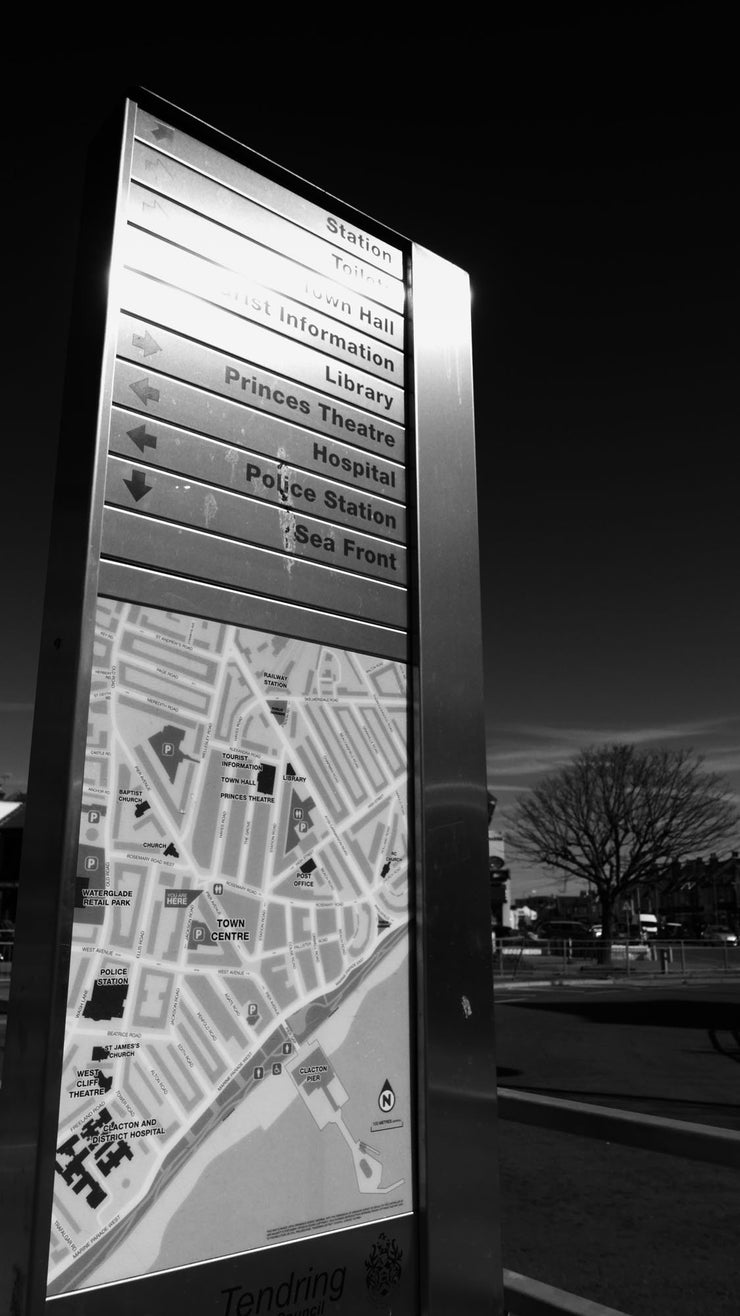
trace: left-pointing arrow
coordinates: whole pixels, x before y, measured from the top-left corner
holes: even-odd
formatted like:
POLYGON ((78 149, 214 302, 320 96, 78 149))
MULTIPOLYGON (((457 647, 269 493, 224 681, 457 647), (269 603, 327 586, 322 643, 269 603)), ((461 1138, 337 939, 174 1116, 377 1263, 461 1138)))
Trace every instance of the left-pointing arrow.
POLYGON ((156 448, 157 444, 157 436, 147 433, 146 429, 146 425, 141 425, 127 432, 127 435, 139 449, 143 453, 147 447, 156 448))
POLYGON ((131 479, 123 479, 135 501, 140 501, 153 487, 146 484, 145 475, 143 470, 133 469, 131 479))
POLYGON ((148 378, 145 378, 128 385, 144 405, 148 405, 149 401, 158 402, 160 397, 160 390, 154 388, 150 386, 148 378))
POLYGON ((132 343, 134 347, 142 350, 144 356, 148 356, 162 350, 160 346, 152 336, 147 329, 143 334, 134 333, 132 336, 132 343))

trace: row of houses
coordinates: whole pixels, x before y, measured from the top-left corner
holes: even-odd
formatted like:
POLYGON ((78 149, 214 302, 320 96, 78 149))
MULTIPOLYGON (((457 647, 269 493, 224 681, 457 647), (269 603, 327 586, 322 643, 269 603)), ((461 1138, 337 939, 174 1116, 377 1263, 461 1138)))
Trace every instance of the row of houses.
MULTIPOLYGON (((725 927, 740 934, 740 852, 733 850, 726 854, 695 858, 676 863, 653 880, 645 882, 622 898, 620 913, 622 922, 638 924, 640 914, 655 914, 659 926, 670 924, 681 930, 687 939, 698 938, 707 926, 725 927)), ((507 888, 510 876, 509 870, 503 866, 491 870, 491 900, 492 920, 504 926, 518 927, 520 922, 535 922, 545 914, 591 924, 600 922, 599 899, 592 890, 582 890, 577 895, 555 894, 544 896, 531 895, 509 902, 507 893, 501 891, 502 868, 507 888)))

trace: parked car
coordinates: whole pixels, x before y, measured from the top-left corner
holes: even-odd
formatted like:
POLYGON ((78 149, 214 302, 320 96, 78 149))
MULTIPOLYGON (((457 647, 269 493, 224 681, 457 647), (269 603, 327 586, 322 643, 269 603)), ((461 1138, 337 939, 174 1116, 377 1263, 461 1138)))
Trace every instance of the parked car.
POLYGON ((725 945, 737 948, 738 942, 737 934, 726 928, 719 926, 708 926, 703 931, 701 935, 701 940, 714 945, 725 945))
POLYGON ((659 930, 658 936, 662 939, 687 941, 692 939, 694 935, 690 927, 681 922, 670 921, 666 921, 659 930))
POLYGON ((571 920, 556 920, 548 919, 537 927, 537 935, 547 941, 551 952, 555 954, 570 953, 574 955, 588 955, 592 952, 595 939, 593 929, 588 925, 579 921, 571 920))

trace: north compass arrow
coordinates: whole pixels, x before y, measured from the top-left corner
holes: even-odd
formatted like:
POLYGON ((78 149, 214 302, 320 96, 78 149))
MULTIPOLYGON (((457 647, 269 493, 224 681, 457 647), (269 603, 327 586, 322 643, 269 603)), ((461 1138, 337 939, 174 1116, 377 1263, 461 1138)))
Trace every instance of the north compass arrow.
POLYGON ((131 479, 124 479, 124 482, 128 488, 132 496, 136 502, 140 501, 153 487, 146 484, 145 475, 143 470, 133 469, 131 479))
POLYGON ((147 433, 145 425, 141 425, 127 432, 127 435, 143 454, 147 447, 156 448, 157 444, 157 436, 147 433))

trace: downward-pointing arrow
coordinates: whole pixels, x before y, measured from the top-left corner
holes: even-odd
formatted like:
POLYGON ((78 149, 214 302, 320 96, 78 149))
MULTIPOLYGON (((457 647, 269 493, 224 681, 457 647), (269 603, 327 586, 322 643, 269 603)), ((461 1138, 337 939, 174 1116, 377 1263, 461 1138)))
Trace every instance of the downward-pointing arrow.
POLYGON ((148 378, 145 378, 130 384, 130 388, 144 405, 148 405, 148 401, 159 402, 160 391, 150 386, 148 378))
POLYGON ((141 425, 127 432, 128 436, 139 449, 143 453, 147 447, 156 448, 157 444, 157 436, 146 433, 146 425, 141 425))
POLYGON ((143 470, 133 469, 131 479, 124 479, 124 482, 128 488, 132 496, 136 502, 140 501, 153 487, 146 484, 145 475, 143 470))
POLYGON ((134 347, 142 350, 144 356, 150 355, 162 350, 160 346, 147 330, 142 334, 132 333, 132 343, 134 347))

